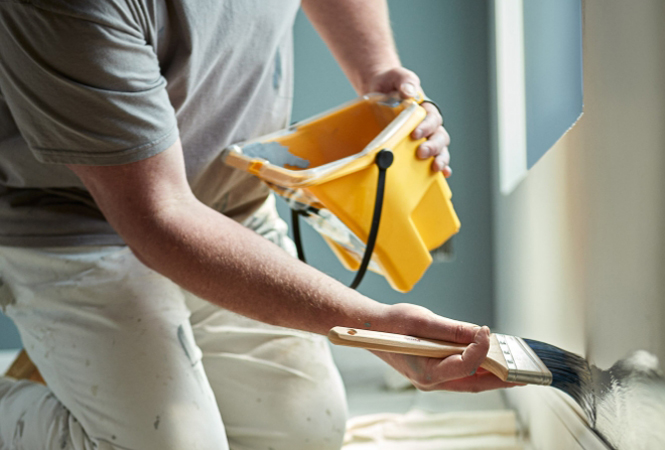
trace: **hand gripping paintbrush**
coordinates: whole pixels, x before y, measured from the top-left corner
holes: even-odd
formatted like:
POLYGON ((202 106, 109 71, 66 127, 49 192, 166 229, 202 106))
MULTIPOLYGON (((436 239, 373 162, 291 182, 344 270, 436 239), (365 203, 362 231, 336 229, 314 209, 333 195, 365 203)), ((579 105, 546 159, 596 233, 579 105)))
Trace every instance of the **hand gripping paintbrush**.
MULTIPOLYGON (((504 381, 523 384, 547 385, 559 389, 573 397, 592 420, 594 409, 588 394, 591 375, 589 366, 584 358, 546 343, 514 336, 494 333, 490 337, 490 348, 486 358, 480 366, 504 381)), ((441 358, 462 353, 468 345, 390 333, 343 327, 333 327, 328 334, 329 340, 334 344, 368 349, 373 350, 437 358, 441 358)))

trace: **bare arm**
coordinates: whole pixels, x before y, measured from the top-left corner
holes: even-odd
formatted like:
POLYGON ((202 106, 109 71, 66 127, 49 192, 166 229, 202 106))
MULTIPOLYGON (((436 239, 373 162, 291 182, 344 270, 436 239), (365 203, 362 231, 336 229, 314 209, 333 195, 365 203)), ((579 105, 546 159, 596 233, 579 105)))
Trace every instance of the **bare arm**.
MULTIPOLYGON (((372 91, 371 80, 379 74, 402 66, 397 54, 389 22, 388 10, 385 0, 302 0, 302 8, 328 46, 357 92, 363 94, 372 91)), ((419 83, 415 74, 412 82, 419 83)))
MULTIPOLYGON (((335 57, 353 86, 358 93, 379 92, 385 93, 398 92, 405 98, 413 97, 421 90, 420 81, 417 75, 401 65, 394 42, 390 25, 386 0, 302 0, 302 8, 335 57)), ((436 108, 430 103, 424 103, 423 107, 427 110, 428 115, 412 134, 413 139, 428 138, 418 147, 417 156, 422 159, 433 158, 432 167, 433 171, 441 171, 448 178, 452 173, 449 151, 450 137, 444 128, 442 117, 436 108)))
POLYGON ((345 287, 331 278, 291 257, 275 245, 248 229, 199 202, 192 193, 185 177, 181 145, 177 143, 163 153, 140 162, 118 166, 69 166, 86 185, 109 221, 142 262, 198 296, 252 318, 273 324, 325 334, 330 327, 341 323, 356 327, 366 323, 375 324, 385 312, 385 306, 345 287))
MULTIPOLYGON (((162 153, 138 162, 117 166, 69 166, 82 180, 95 199, 105 216, 139 258, 148 266, 169 278, 184 288, 211 302, 246 316, 269 323, 324 334, 333 326, 361 327, 471 344, 464 354, 440 360, 396 355, 386 359, 423 388, 448 388, 442 383, 451 382, 450 388, 460 388, 457 379, 466 377, 481 364, 489 348, 489 330, 444 318, 415 305, 384 305, 366 297, 293 258, 267 240, 202 204, 193 196, 186 179, 180 141, 162 153)), ((498 379, 488 378, 472 385, 474 390, 502 387, 498 379)))

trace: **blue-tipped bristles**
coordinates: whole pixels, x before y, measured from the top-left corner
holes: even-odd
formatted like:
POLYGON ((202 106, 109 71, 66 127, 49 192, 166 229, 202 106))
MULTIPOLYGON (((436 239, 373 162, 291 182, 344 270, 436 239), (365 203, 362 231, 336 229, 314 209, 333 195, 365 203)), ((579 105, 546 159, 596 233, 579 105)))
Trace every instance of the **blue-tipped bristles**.
POLYGON ((582 408, 592 426, 594 426, 596 417, 595 408, 595 397, 593 393, 591 369, 586 360, 580 356, 566 351, 549 344, 528 339, 522 339, 531 348, 552 373, 552 381, 551 386, 556 388, 571 396, 582 408))

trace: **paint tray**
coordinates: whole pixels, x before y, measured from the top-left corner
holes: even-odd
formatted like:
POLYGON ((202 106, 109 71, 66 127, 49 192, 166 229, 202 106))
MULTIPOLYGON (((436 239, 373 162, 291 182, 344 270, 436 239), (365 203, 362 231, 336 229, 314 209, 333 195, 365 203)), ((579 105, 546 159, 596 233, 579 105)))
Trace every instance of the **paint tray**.
POLYGON ((425 139, 415 140, 409 136, 427 113, 414 99, 403 100, 381 94, 370 94, 319 115, 295 124, 284 130, 226 148, 222 156, 226 164, 258 176, 289 203, 292 209, 320 233, 346 268, 358 271, 367 249, 369 269, 384 276, 393 288, 402 292, 410 291, 433 261, 429 251, 441 246, 460 229, 460 223, 451 203, 452 194, 442 173, 431 171, 432 159, 421 160, 416 157, 416 148, 425 139), (383 169, 378 162, 387 155, 392 163, 383 169), (377 221, 375 204, 379 205, 380 227, 377 221), (381 189, 381 177, 385 183, 381 189))

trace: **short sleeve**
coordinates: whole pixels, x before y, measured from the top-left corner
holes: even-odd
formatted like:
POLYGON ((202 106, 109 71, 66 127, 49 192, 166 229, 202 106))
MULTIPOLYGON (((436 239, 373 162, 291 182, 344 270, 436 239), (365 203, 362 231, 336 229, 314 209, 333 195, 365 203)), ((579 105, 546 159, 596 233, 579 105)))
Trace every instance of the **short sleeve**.
POLYGON ((164 150, 174 143, 178 136, 177 121, 166 90, 166 81, 160 72, 159 63, 152 45, 147 42, 141 29, 129 20, 96 18, 47 10, 24 2, 0 1, 0 91, 23 137, 38 160, 45 163, 99 165, 123 164, 147 158, 164 150))

